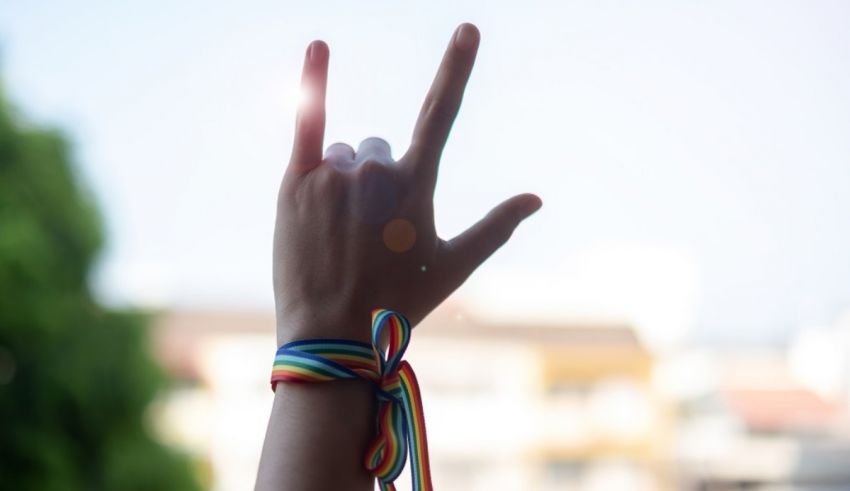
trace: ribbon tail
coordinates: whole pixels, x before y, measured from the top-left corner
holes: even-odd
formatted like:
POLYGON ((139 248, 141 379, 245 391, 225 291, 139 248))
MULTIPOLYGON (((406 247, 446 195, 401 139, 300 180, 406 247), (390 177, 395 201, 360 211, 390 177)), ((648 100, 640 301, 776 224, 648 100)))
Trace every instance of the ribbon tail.
POLYGON ((404 437, 406 433, 404 427, 406 420, 403 408, 401 404, 386 401, 381 403, 378 421, 378 433, 367 451, 365 462, 365 467, 378 479, 382 486, 391 485, 402 471, 406 461, 408 444, 404 437))
POLYGON ((406 410, 405 415, 407 422, 407 436, 411 467, 411 477, 414 491, 433 491, 433 486, 431 478, 429 457, 423 405, 418 383, 412 368, 407 361, 402 361, 399 367, 399 377, 401 384, 402 396, 406 410))

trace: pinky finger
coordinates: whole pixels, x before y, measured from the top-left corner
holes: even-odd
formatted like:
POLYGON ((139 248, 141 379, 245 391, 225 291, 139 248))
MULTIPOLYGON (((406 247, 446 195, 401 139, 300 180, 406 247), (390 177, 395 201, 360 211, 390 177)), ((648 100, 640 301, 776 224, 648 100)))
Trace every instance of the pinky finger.
POLYGON ((301 82, 302 100, 298 110, 290 167, 298 170, 310 168, 321 161, 325 126, 325 98, 327 83, 329 52, 327 45, 321 41, 314 41, 309 45, 305 58, 301 82))

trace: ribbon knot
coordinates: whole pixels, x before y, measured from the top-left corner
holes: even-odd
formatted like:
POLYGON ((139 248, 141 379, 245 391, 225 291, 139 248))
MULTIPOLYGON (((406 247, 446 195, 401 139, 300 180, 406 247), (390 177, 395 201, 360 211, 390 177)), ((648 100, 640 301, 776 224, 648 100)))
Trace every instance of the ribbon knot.
POLYGON ((377 432, 365 455, 365 466, 378 480, 383 491, 395 491, 394 482, 405 466, 408 452, 410 453, 412 486, 414 491, 432 491, 424 416, 418 384, 410 364, 402 359, 410 339, 411 329, 408 321, 402 314, 384 309, 377 309, 372 312, 372 344, 340 339, 318 339, 298 341, 285 344, 278 349, 272 372, 271 382, 273 390, 278 382, 304 383, 357 378, 368 380, 375 386, 378 403, 377 432), (381 349, 381 340, 386 328, 389 341, 386 353, 381 349))

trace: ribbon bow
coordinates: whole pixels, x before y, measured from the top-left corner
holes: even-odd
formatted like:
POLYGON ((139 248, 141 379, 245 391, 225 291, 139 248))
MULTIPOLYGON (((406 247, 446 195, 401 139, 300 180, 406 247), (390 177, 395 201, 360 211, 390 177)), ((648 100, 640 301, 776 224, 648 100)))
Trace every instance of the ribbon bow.
POLYGON ((317 339, 289 342, 277 350, 272 372, 271 383, 273 390, 278 382, 305 383, 358 378, 370 381, 375 387, 378 400, 377 433, 365 456, 365 467, 378 479, 382 491, 395 491, 394 481, 405 467, 408 449, 410 453, 412 485, 414 491, 432 491, 423 408, 418 384, 410 364, 402 359, 410 339, 411 328, 406 318, 399 313, 384 309, 377 309, 372 312, 372 344, 340 339, 317 339), (389 329, 389 345, 386 354, 380 348, 380 341, 385 328, 389 329))

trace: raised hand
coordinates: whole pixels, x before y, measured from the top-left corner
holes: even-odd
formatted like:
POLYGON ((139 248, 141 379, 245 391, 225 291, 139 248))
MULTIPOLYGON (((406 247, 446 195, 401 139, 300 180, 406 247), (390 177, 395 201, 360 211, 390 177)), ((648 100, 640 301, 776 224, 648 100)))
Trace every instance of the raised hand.
MULTIPOLYGON (((316 40, 308 48, 303 69, 302 88, 308 97, 299 110, 291 159, 280 187, 274 245, 274 281, 279 343, 301 338, 336 337, 369 341, 371 309, 386 308, 405 314, 414 326, 467 279, 478 266, 507 241, 519 223, 542 206, 539 198, 531 194, 516 195, 495 207, 485 217, 452 240, 442 240, 435 231, 433 197, 441 154, 462 101, 464 89, 473 67, 480 38, 476 26, 464 23, 454 33, 418 118, 410 146, 401 158, 394 161, 389 144, 380 138, 367 138, 356 149, 342 142, 329 145, 323 154, 325 107, 329 52, 326 44, 316 40)), ((486 178, 469 185, 486 185, 486 178)))

